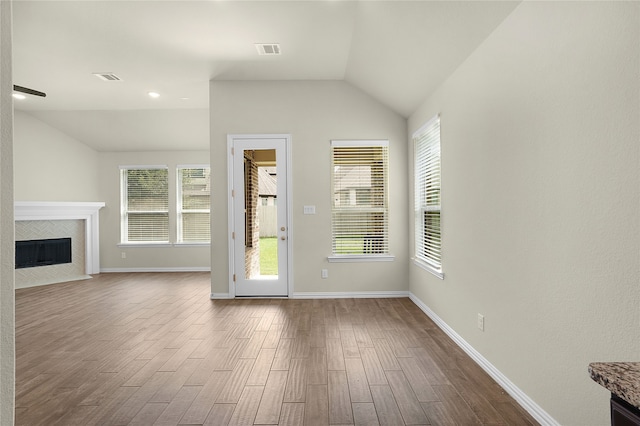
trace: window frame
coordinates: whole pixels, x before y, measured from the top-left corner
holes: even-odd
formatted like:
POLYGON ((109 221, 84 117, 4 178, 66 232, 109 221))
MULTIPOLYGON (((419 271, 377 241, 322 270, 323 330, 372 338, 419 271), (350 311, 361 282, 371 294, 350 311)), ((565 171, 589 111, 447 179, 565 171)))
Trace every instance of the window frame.
POLYGON ((331 191, 331 254, 327 258, 329 262, 362 262, 393 261, 396 257, 390 254, 389 239, 389 140, 330 140, 331 164, 331 181, 330 185, 331 191), (384 186, 384 204, 379 210, 384 216, 384 243, 385 253, 341 254, 335 252, 335 222, 334 216, 337 211, 358 211, 355 209, 341 209, 335 205, 335 171, 334 166, 336 157, 334 148, 365 148, 368 147, 382 147, 386 149, 384 156, 383 178, 384 186))
POLYGON ((440 115, 438 114, 429 120, 412 134, 414 153, 414 257, 414 264, 430 272, 439 278, 444 280, 444 275, 442 263, 442 188, 440 115), (438 212, 438 227, 437 232, 438 240, 432 239, 428 241, 429 235, 426 229, 427 215, 438 212), (437 195, 433 196, 434 190, 427 191, 427 182, 431 178, 437 180, 437 195), (426 246, 435 247, 431 256, 427 254, 426 246), (439 202, 434 205, 426 199, 436 197, 439 202), (434 155, 426 152, 433 150, 437 153, 434 161, 434 155), (418 174, 424 171, 424 176, 418 174), (427 195, 428 191, 432 195, 427 195))
POLYGON ((208 169, 209 177, 209 186, 210 188, 211 169, 209 164, 186 164, 176 166, 176 245, 185 246, 205 246, 210 245, 211 241, 210 234, 208 240, 185 240, 184 236, 183 213, 189 213, 202 214, 204 213, 209 215, 209 223, 211 216, 211 193, 209 189, 209 209, 183 209, 183 187, 182 170, 202 169, 204 170, 208 169))
POLYGON ((169 204, 169 167, 166 165, 127 165, 123 166, 119 166, 121 194, 121 199, 120 203, 121 215, 120 221, 121 229, 120 241, 119 246, 151 246, 155 247, 162 246, 171 246, 171 222, 169 204), (128 183, 126 179, 127 172, 131 170, 166 170, 167 174, 167 207, 166 211, 162 210, 155 210, 152 212, 162 213, 166 213, 167 217, 167 240, 155 241, 151 240, 147 241, 129 241, 129 217, 130 213, 139 213, 139 211, 132 211, 129 209, 128 188, 128 183))

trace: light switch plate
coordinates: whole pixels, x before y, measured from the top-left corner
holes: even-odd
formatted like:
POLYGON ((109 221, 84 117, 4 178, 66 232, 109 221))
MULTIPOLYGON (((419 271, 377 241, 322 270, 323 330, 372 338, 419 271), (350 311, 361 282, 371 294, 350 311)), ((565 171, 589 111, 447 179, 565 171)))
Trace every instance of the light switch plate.
POLYGON ((315 205, 305 205, 303 209, 303 213, 306 215, 309 215, 316 214, 315 205))

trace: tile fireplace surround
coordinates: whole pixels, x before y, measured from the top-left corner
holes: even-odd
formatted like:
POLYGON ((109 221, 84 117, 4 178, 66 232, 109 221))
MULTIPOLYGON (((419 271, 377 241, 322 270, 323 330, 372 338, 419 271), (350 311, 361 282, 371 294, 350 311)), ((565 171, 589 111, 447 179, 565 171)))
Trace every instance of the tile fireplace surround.
POLYGON ((75 267, 71 268, 57 265, 16 270, 16 288, 26 287, 87 278, 91 274, 100 273, 99 254, 99 210, 106 205, 102 202, 32 202, 16 201, 14 205, 14 219, 16 223, 16 239, 21 239, 20 233, 26 234, 31 238, 36 238, 38 232, 44 232, 47 237, 64 235, 53 235, 61 229, 78 229, 74 237, 84 239, 77 244, 79 252, 73 254, 75 267))

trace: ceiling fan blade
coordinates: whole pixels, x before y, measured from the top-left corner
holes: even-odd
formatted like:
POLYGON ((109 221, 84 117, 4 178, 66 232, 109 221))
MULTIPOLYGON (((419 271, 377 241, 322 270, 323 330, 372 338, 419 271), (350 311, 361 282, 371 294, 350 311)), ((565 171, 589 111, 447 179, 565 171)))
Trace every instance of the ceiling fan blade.
POLYGON ((13 85, 13 87, 14 91, 21 92, 27 94, 43 97, 46 97, 46 93, 35 90, 28 88, 16 85, 13 85))

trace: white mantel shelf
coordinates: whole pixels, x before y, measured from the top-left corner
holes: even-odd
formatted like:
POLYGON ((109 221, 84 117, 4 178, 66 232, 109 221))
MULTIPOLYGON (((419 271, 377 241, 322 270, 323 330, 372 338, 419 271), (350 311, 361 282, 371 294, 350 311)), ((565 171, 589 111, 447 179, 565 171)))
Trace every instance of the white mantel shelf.
POLYGON ((100 208, 105 206, 105 202, 48 202, 26 201, 16 201, 14 204, 14 212, 15 220, 57 220, 80 219, 85 219, 87 215, 97 214, 100 208))
POLYGON ((14 204, 14 221, 21 221, 54 220, 85 220, 85 267, 87 275, 100 273, 99 256, 99 210, 106 205, 104 202, 49 202, 27 201, 16 201, 14 204))

